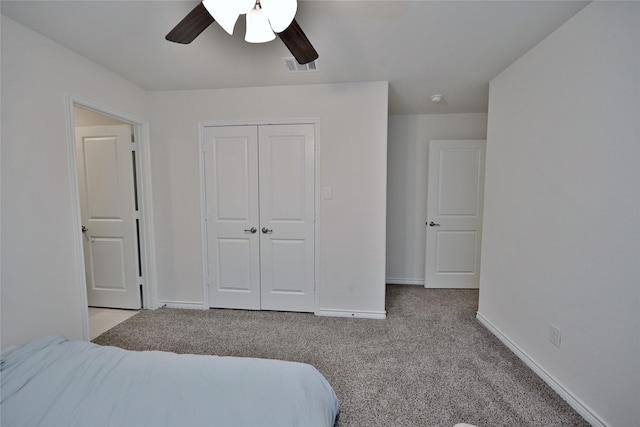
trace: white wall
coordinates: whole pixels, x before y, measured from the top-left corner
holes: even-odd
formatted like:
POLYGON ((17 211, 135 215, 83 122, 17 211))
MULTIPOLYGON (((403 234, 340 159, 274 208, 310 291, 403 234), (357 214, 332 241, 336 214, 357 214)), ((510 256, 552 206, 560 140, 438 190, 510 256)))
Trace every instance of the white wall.
POLYGON ((467 114, 395 115, 389 116, 388 157, 387 237, 386 271, 387 283, 424 285, 425 277, 426 220, 428 163, 428 145, 430 140, 479 139, 486 139, 487 125, 487 113, 471 113, 467 114))
MULTIPOLYGON (((153 93, 152 149, 154 190, 159 195, 155 201, 160 300, 201 304, 203 300, 200 229, 197 130, 199 120, 307 118, 319 118, 322 186, 329 185, 334 189, 334 200, 322 202, 319 211, 321 219, 321 278, 320 309, 384 313, 386 186, 387 83, 374 83, 210 91, 153 93)), ((72 217, 79 207, 73 205, 67 141, 65 95, 71 93, 141 120, 148 118, 148 93, 133 84, 2 15, 1 37, 2 119, 2 198, 1 345, 3 349, 47 334, 60 334, 72 339, 82 339, 82 313, 86 306, 80 291, 72 217)))
POLYGON ((1 232, 1 345, 3 349, 48 334, 62 334, 71 339, 82 339, 82 310, 86 310, 79 291, 72 219, 75 208, 71 199, 72 182, 70 177, 65 112, 65 92, 71 92, 143 119, 147 105, 146 93, 131 83, 6 17, 1 17, 1 95, 2 113, 1 147, 2 217, 1 232))
POLYGON ((640 2, 593 2, 492 81, 490 91, 479 318, 573 402, 592 423, 613 426, 640 426, 640 46, 640 2), (559 349, 548 341, 550 323, 561 328, 561 345, 559 349))
POLYGON ((320 285, 319 308, 323 310, 383 314, 385 298, 385 248, 388 86, 386 82, 215 90, 151 92, 151 138, 153 142, 152 162, 154 171, 164 171, 153 176, 159 293, 159 300, 166 303, 198 306, 204 303, 201 227, 198 122, 203 121, 245 120, 249 122, 286 119, 315 118, 319 119, 320 187, 332 186, 333 200, 322 200, 318 211, 320 223, 320 285))

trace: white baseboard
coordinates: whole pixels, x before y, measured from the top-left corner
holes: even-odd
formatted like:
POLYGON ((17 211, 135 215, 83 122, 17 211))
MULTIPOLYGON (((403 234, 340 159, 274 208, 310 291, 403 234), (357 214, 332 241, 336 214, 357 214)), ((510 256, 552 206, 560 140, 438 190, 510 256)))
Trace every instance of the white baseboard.
POLYGON ((338 310, 318 309, 314 314, 318 316, 331 317, 344 317, 355 318, 378 319, 386 319, 386 311, 379 312, 375 311, 356 311, 338 310))
MULTIPOLYGON (((386 319, 386 311, 379 312, 375 311, 357 311, 335 310, 320 309, 314 313, 318 316, 333 317, 369 318, 367 319, 386 319)), ((186 309, 206 310, 210 309, 202 303, 196 302, 159 301, 159 302, 159 307, 186 309)))
POLYGON ((399 285, 415 285, 424 286, 425 284, 425 280, 423 279, 417 279, 395 278, 386 278, 386 284, 399 285))
POLYGON ((607 424, 602 420, 586 405, 576 397, 523 350, 505 335, 494 325, 486 318, 482 314, 478 312, 476 316, 477 320, 483 325, 503 343, 557 393, 590 424, 595 427, 607 427, 607 424))
POLYGON ((204 303, 198 302, 191 302, 169 301, 158 301, 158 308, 162 308, 164 307, 169 308, 188 309, 205 310, 210 309, 203 304, 204 303))

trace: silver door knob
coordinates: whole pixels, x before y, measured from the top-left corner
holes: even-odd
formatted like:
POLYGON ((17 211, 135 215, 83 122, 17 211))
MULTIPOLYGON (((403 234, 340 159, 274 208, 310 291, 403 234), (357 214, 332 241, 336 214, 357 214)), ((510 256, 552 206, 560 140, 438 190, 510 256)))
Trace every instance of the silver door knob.
POLYGON ((253 227, 249 229, 245 229, 244 231, 245 233, 249 233, 253 234, 257 232, 257 228, 255 227, 253 227))
POLYGON ((262 233, 266 234, 270 234, 274 231, 271 229, 269 229, 265 227, 264 227, 261 229, 262 233))
POLYGON ((89 230, 88 229, 88 228, 83 225, 82 224, 81 230, 83 233, 89 230))
POLYGON ((431 220, 428 224, 428 225, 433 227, 434 226, 440 226, 440 224, 438 224, 432 221, 431 220))

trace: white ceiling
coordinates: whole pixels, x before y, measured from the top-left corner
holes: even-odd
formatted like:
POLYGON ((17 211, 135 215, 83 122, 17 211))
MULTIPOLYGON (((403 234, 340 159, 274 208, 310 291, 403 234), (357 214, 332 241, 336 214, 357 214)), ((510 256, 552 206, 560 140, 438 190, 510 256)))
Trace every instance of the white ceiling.
POLYGON ((3 14, 121 75, 147 90, 213 89, 218 88, 375 81, 390 81, 389 114, 407 114, 481 112, 487 111, 489 81, 585 6, 589 1, 558 0, 554 1, 427 1, 299 0, 297 20, 319 54, 319 72, 294 74, 286 71, 281 58, 291 56, 279 38, 266 44, 254 45, 244 42, 244 19, 239 19, 234 35, 229 37, 215 22, 190 45, 181 45, 165 41, 164 36, 196 5, 198 1, 102 1, 86 0, 64 1, 3 1, 0 5, 3 14), (436 93, 444 94, 445 100, 439 104, 429 103, 429 96, 436 93))

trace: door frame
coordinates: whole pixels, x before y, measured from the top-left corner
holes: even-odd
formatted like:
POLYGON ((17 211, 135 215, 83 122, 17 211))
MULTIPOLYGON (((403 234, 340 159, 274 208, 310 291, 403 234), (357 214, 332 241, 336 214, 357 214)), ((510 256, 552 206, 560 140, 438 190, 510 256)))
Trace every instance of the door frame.
POLYGON ((74 108, 76 106, 116 119, 132 126, 135 140, 138 145, 138 149, 136 157, 136 170, 139 210, 142 223, 140 229, 139 247, 143 281, 142 287, 143 291, 142 308, 149 309, 158 309, 154 238, 153 227, 153 216, 151 190, 151 166, 149 132, 148 122, 139 119, 127 113, 72 93, 65 93, 65 109, 67 133, 67 142, 71 188, 71 202, 74 207, 71 220, 73 229, 72 233, 74 244, 74 256, 76 263, 75 275, 78 288, 79 303, 81 307, 79 315, 82 325, 83 340, 89 341, 90 337, 84 254, 82 233, 80 197, 78 183, 77 153, 76 146, 74 108))
POLYGON ((204 127, 239 126, 291 125, 302 124, 309 124, 314 125, 314 140, 315 144, 314 169, 314 266, 314 313, 317 314, 319 309, 320 291, 320 219, 319 210, 321 201, 320 196, 320 149, 321 145, 319 135, 320 122, 319 118, 296 118, 294 119, 250 120, 207 120, 198 122, 198 144, 200 175, 201 236, 202 252, 203 305, 202 309, 206 310, 210 309, 210 297, 208 283, 208 264, 206 222, 206 206, 204 156, 203 154, 204 134, 204 127))

